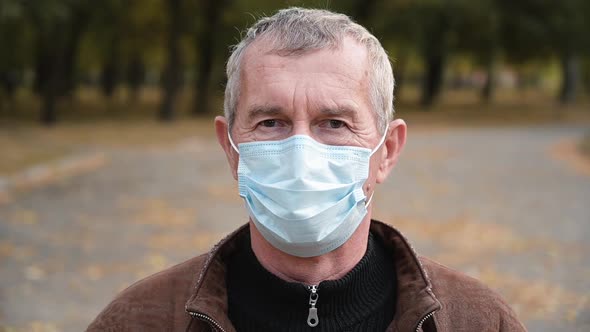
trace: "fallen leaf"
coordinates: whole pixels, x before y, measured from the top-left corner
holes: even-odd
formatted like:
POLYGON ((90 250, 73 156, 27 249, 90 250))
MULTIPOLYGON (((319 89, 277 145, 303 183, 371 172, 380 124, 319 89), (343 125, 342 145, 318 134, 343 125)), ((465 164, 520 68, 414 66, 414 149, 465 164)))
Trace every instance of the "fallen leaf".
POLYGON ((27 266, 24 272, 26 280, 36 281, 40 280, 45 279, 46 275, 46 272, 38 266, 34 265, 27 266))

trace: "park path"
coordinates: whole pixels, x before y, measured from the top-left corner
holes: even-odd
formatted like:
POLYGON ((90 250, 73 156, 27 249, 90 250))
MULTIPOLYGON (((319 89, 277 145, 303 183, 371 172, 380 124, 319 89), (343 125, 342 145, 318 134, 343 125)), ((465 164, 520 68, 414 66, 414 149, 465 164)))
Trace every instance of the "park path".
MULTIPOLYGON (((478 278, 502 293, 526 322, 530 331, 590 331, 590 244, 590 176, 567 154, 567 148, 587 130, 581 126, 541 127, 412 129, 411 123, 408 144, 399 164, 387 182, 379 187, 374 200, 374 217, 395 225, 406 234, 419 252, 478 278)), ((13 196, 11 200, 0 205, 0 329, 10 331, 82 331, 116 293, 135 280, 205 251, 225 234, 246 221, 245 212, 223 155, 214 140, 193 138, 167 147, 132 149, 98 149, 105 157, 104 165, 90 173, 64 178, 13 196)))

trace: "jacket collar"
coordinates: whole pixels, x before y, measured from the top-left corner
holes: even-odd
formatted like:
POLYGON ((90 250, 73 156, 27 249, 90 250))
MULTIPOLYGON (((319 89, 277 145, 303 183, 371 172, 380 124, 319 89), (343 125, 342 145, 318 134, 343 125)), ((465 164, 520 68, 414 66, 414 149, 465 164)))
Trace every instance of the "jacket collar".
MULTIPOLYGON (((441 306, 432 291, 430 281, 416 254, 411 246, 401 233, 392 227, 376 220, 371 220, 371 231, 381 239, 394 258, 395 269, 398 281, 396 313, 393 322, 387 331, 413 331, 421 320, 432 312, 438 310, 441 306)), ((235 330, 228 316, 227 292, 225 284, 226 260, 236 249, 237 243, 236 239, 249 232, 249 225, 246 224, 219 242, 208 254, 198 276, 193 294, 185 305, 186 311, 227 332, 234 332, 235 330)))
POLYGON ((386 247, 391 250, 394 261, 398 282, 396 311, 393 322, 389 327, 387 331, 414 331, 422 320, 428 315, 440 309, 441 305, 432 291, 432 286, 430 280, 417 255, 412 247, 403 235, 396 229, 379 221, 372 220, 371 227, 371 231, 378 237, 382 239, 386 247))

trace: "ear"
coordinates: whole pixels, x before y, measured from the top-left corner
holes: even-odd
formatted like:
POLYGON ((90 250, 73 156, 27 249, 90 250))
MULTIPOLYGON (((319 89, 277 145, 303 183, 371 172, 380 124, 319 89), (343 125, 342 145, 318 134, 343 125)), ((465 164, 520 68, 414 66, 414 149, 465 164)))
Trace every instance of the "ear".
POLYGON ((226 155, 233 177, 237 180, 237 169, 239 161, 239 155, 234 149, 229 141, 228 132, 229 127, 226 119, 222 116, 217 116, 215 119, 215 128, 218 142, 224 151, 226 155))
POLYGON ((381 159, 376 179, 376 183, 383 183, 386 179, 396 164, 406 142, 407 124, 401 119, 397 119, 391 122, 390 122, 387 135, 385 139, 381 153, 381 159))

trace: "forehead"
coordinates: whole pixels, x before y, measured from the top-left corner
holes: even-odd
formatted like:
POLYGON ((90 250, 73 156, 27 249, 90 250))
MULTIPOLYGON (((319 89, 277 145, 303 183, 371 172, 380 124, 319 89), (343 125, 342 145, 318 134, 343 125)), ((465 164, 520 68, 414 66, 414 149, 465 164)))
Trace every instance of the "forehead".
POLYGON ((343 39, 338 48, 328 48, 290 54, 275 51, 263 40, 256 41, 247 48, 244 54, 240 75, 240 100, 238 104, 238 110, 254 98, 263 98, 278 102, 281 95, 295 99, 302 95, 299 91, 306 91, 305 98, 310 99, 356 99, 356 103, 367 103, 369 96, 368 89, 369 75, 367 53, 366 48, 349 37, 343 39))

